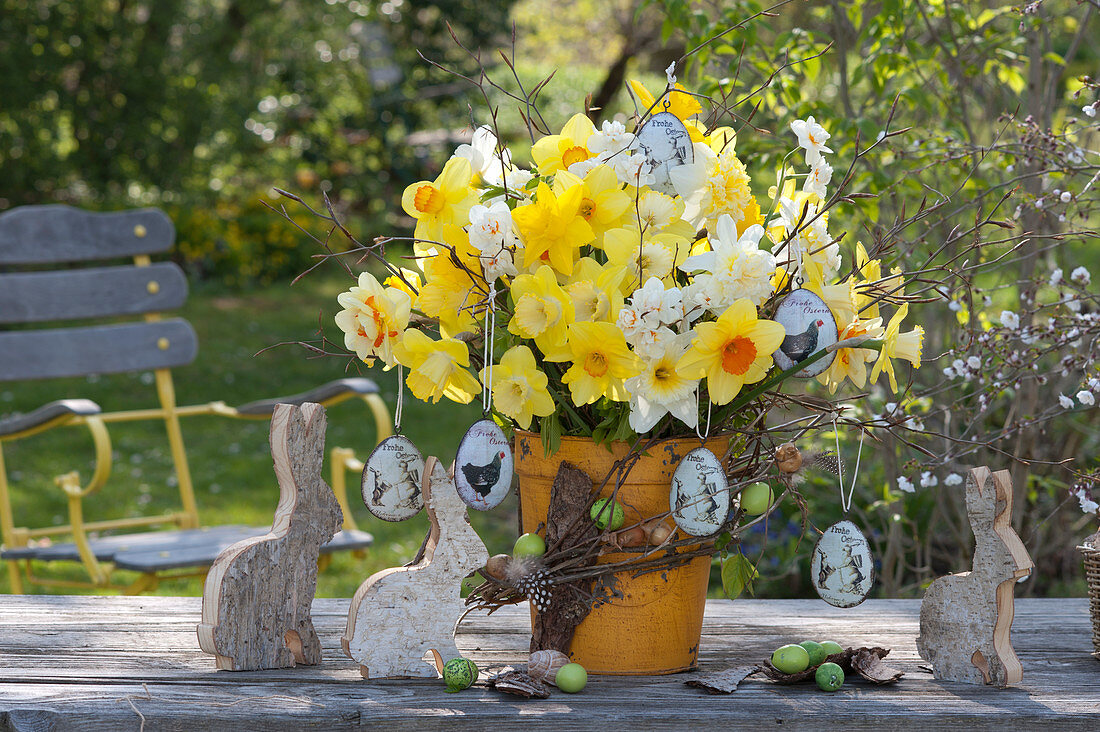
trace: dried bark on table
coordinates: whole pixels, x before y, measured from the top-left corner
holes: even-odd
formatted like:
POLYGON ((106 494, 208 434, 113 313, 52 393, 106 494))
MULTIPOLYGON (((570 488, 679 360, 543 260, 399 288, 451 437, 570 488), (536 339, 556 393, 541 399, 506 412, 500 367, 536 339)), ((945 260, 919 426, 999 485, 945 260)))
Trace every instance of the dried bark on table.
POLYGON ((759 666, 738 666, 720 672, 697 674, 685 681, 686 685, 699 688, 712 694, 726 694, 734 692, 744 679, 760 670, 759 666))
MULTIPOLYGON (((598 530, 590 519, 588 506, 593 488, 592 480, 580 469, 563 460, 552 484, 550 505, 547 517, 547 547, 557 547, 556 552, 564 551, 582 544, 589 545, 598 535, 598 530)), ((546 649, 558 650, 567 654, 576 628, 591 610, 591 580, 553 585, 548 605, 539 611, 532 625, 531 652, 546 649)))

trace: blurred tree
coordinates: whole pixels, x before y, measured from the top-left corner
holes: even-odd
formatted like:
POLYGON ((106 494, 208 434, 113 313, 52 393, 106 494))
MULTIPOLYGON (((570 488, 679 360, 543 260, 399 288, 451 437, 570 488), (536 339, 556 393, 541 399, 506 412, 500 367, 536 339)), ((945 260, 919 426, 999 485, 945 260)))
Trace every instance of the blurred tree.
POLYGON ((353 190, 360 201, 375 198, 391 174, 411 177, 410 160, 398 143, 411 129, 461 117, 464 107, 446 75, 421 61, 416 52, 467 69, 448 31, 448 21, 462 42, 477 49, 504 31, 511 0, 493 0, 471 4, 455 0, 324 0, 162 0, 154 3, 129 0, 0 0, 0 170, 0 206, 60 200, 97 204, 173 201, 247 196, 297 175, 299 184, 353 190))

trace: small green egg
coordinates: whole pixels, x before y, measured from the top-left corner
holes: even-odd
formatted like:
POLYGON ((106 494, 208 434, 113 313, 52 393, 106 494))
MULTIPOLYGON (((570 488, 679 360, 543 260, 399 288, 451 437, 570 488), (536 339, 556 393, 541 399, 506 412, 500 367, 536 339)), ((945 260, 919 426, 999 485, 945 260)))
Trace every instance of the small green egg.
POLYGON ((839 665, 831 662, 821 664, 815 674, 815 680, 817 684, 822 690, 831 692, 839 690, 844 683, 845 677, 843 670, 839 665))
POLYGON ((595 501, 590 512, 590 516, 600 530, 607 528, 609 524, 612 531, 618 530, 624 524, 624 512, 622 506, 615 500, 608 498, 595 501), (608 503, 613 503, 613 508, 606 508, 608 503))
POLYGON ((443 671, 443 678, 446 685, 446 691, 450 693, 458 692, 471 686, 476 680, 478 676, 478 667, 471 660, 461 657, 457 657, 446 662, 443 671))
POLYGON ((570 663, 563 666, 558 671, 555 677, 554 684, 562 691, 568 693, 576 693, 581 691, 585 688, 587 681, 587 672, 580 664, 574 663, 570 663))

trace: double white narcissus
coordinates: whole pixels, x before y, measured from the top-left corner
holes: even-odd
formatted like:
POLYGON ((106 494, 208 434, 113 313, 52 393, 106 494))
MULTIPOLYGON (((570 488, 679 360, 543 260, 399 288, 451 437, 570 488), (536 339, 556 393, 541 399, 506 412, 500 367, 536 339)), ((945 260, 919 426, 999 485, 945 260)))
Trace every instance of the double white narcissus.
POLYGON ((469 352, 466 344, 453 338, 445 338, 435 341, 418 330, 408 330, 400 342, 394 346, 394 355, 397 362, 410 369, 406 382, 414 396, 423 401, 439 402, 441 395, 462 404, 469 403, 481 390, 481 385, 466 368, 469 364, 469 352))
POLYGON ((359 275, 357 285, 337 297, 338 302, 344 309, 335 316, 336 325, 344 332, 346 349, 353 350, 360 359, 369 363, 375 357, 380 358, 389 368, 395 364, 393 347, 407 327, 410 318, 411 298, 406 292, 395 287, 382 287, 372 274, 364 272, 359 275))
MULTIPOLYGON (((490 385, 495 409, 513 420, 525 430, 530 428, 533 416, 546 417, 555 411, 555 406, 547 387, 548 379, 545 373, 537 369, 534 356, 528 347, 520 345, 507 350, 501 358, 500 363, 492 367, 490 385)), ((484 368, 480 375, 483 383, 490 378, 489 368, 484 368)))
POLYGON ((781 324, 771 321, 758 319, 755 306, 747 299, 738 299, 714 322, 704 322, 695 326, 696 335, 691 347, 677 363, 677 372, 687 378, 707 378, 707 386, 711 401, 718 405, 728 404, 738 394, 744 385, 757 382, 764 378, 772 363, 771 357, 783 341, 785 330, 781 324))
POLYGON ((670 413, 687 426, 693 428, 698 425, 698 400, 696 392, 699 380, 682 377, 676 370, 677 363, 685 352, 693 336, 690 332, 677 336, 669 341, 659 358, 646 362, 640 375, 626 379, 625 385, 631 395, 630 404, 629 424, 636 433, 643 434, 654 428, 663 416, 670 413))

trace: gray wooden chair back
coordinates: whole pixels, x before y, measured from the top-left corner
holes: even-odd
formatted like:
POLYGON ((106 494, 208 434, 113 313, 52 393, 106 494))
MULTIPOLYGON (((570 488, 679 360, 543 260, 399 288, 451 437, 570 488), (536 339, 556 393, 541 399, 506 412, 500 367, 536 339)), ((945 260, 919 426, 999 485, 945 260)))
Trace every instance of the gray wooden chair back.
POLYGON ((175 263, 150 263, 149 255, 166 251, 174 244, 175 230, 169 217, 157 208, 108 213, 87 212, 63 205, 23 206, 0 214, 0 381, 39 379, 170 368, 190 363, 197 354, 197 341, 191 325, 179 318, 161 320, 149 314, 181 307, 187 297, 187 283, 183 273, 175 263), (142 316, 130 322, 96 323, 73 327, 73 321, 142 316), (87 267, 89 262, 117 260, 131 257, 132 263, 87 267), (39 327, 48 323, 58 327, 39 327))

